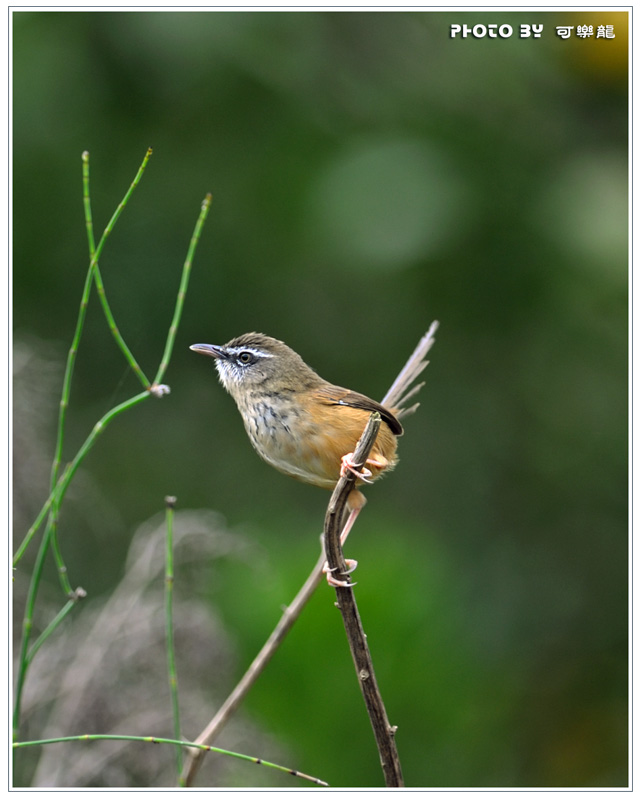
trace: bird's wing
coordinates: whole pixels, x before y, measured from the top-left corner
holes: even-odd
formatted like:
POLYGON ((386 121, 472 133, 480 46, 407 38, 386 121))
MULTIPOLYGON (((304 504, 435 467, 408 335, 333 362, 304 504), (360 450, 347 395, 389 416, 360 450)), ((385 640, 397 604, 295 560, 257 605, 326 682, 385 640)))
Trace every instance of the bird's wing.
POLYGON ((403 435, 403 428, 401 424, 391 411, 379 403, 362 394, 340 387, 329 384, 320 387, 315 390, 318 400, 329 405, 342 405, 362 409, 369 412, 378 411, 382 418, 387 424, 392 432, 397 436, 403 435))

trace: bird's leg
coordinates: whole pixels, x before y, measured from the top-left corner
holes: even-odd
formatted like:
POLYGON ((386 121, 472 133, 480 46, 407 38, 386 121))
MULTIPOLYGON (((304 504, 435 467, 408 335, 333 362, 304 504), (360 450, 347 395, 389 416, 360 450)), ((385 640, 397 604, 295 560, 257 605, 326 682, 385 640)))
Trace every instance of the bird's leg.
POLYGON ((349 515, 343 528, 340 535, 340 542, 342 546, 343 546, 352 528, 359 513, 365 504, 351 509, 349 515))

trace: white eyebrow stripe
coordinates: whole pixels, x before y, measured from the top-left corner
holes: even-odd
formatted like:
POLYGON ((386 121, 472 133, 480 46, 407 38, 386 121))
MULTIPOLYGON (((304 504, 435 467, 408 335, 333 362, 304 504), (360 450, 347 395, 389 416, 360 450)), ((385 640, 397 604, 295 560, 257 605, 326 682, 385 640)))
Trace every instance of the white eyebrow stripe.
POLYGON ((229 348, 229 352, 235 356, 243 352, 249 352, 253 355, 260 358, 272 358, 274 354, 264 351, 248 346, 245 347, 235 347, 229 348))

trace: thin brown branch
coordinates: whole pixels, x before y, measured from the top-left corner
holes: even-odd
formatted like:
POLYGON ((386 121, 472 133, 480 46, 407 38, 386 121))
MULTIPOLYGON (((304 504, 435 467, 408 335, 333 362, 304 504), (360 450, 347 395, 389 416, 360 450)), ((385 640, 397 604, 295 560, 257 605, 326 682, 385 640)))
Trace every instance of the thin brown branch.
MULTIPOLYGON (((359 683, 373 730, 387 787, 404 787, 401 767, 395 741, 395 727, 390 725, 375 675, 372 659, 358 610, 352 586, 347 582, 349 578, 340 540, 343 518, 348 496, 354 486, 356 476, 348 470, 335 487, 326 513, 324 531, 325 552, 329 568, 336 579, 345 581, 346 586, 336 586, 337 606, 341 612, 359 683)), ((381 422, 379 412, 373 412, 354 453, 353 459, 355 470, 363 467, 376 439, 381 422)))
MULTIPOLYGON (((214 740, 242 702, 298 618, 304 607, 322 580, 325 560, 324 551, 319 560, 290 605, 284 609, 283 614, 277 625, 239 682, 212 719, 195 741, 199 745, 208 745, 214 740)), ((190 787, 206 751, 199 749, 193 749, 188 752, 181 778, 182 785, 190 787)))

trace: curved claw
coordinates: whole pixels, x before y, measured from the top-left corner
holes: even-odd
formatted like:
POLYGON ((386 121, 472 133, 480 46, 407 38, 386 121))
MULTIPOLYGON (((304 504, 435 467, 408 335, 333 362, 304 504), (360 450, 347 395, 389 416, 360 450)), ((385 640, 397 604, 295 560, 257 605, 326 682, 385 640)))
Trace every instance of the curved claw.
POLYGON ((365 466, 362 467, 360 471, 356 469, 352 459, 354 454, 352 452, 342 456, 341 463, 340 476, 343 477, 346 473, 348 471, 352 472, 355 476, 364 482, 369 483, 373 483, 372 479, 372 472, 365 466))
MULTIPOLYGON (((337 587, 351 587, 356 585, 355 581, 352 583, 348 581, 340 581, 333 577, 332 573, 336 571, 338 568, 330 568, 326 562, 323 567, 323 571, 327 576, 327 581, 330 586, 337 587)), ((358 564, 357 560, 349 559, 344 559, 347 566, 344 574, 349 574, 355 570, 358 564)))

